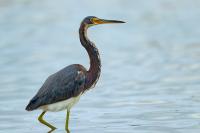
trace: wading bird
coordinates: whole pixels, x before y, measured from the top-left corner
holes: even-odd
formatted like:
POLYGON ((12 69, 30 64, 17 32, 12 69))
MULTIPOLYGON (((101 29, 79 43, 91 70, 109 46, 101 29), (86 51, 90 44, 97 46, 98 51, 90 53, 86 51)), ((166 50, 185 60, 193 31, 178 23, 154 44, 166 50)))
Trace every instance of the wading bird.
POLYGON ((49 76, 37 93, 30 101, 26 108, 27 111, 31 111, 37 109, 42 109, 43 111, 39 117, 38 118, 39 121, 43 124, 51 128, 51 131, 55 130, 56 128, 47 122, 43 119, 44 114, 48 111, 57 112, 55 111, 67 110, 66 123, 65 128, 68 133, 69 133, 69 127, 68 129, 70 111, 71 107, 76 103, 77 103, 81 95, 86 91, 96 84, 100 75, 101 69, 101 62, 98 50, 93 42, 90 41, 87 36, 87 29, 92 26, 100 24, 123 23, 125 22, 121 21, 113 20, 108 20, 100 19, 96 17, 92 16, 88 16, 81 23, 79 31, 80 41, 82 45, 86 50, 89 56, 90 60, 90 66, 89 70, 85 70, 87 69, 82 66, 83 65, 77 64, 70 65, 55 73, 49 76))

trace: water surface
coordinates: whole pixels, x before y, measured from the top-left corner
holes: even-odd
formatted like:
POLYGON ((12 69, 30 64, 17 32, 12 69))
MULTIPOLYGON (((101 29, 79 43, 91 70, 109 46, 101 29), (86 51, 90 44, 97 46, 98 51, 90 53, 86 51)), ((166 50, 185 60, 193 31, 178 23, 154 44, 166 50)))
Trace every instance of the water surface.
MULTIPOLYGON (((79 63, 88 68, 89 64, 87 54, 80 44, 78 37, 78 29, 80 22, 85 16, 92 15, 98 16, 107 19, 117 19, 127 21, 127 24, 115 25, 107 25, 97 26, 89 30, 89 35, 100 50, 102 62, 102 72, 101 77, 96 87, 82 96, 80 102, 72 109, 70 121, 70 128, 72 133, 185 133, 196 133, 200 131, 200 110, 199 106, 200 96, 200 30, 199 26, 200 18, 200 2, 197 0, 183 0, 179 1, 169 0, 164 1, 160 0, 137 1, 135 0, 103 0, 99 1, 85 0, 80 1, 76 0, 67 1, 63 0, 52 1, 46 0, 0 0, 0 7, 0 93, 0 133, 45 133, 49 129, 38 123, 37 118, 41 111, 27 112, 24 109, 30 99, 36 92, 49 75, 70 64, 79 63)), ((46 119, 58 128, 54 133, 63 133, 65 121, 66 111, 55 113, 46 113, 46 119)))

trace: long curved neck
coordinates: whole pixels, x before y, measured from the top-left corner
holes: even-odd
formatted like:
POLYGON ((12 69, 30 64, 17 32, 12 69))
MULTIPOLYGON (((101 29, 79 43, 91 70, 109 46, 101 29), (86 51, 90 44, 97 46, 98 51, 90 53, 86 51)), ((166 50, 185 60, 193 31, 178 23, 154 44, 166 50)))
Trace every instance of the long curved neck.
POLYGON ((80 41, 82 45, 86 50, 89 56, 90 60, 90 67, 88 71, 87 72, 87 79, 86 84, 87 88, 89 88, 94 85, 95 85, 100 75, 101 69, 101 62, 98 50, 95 45, 95 44, 90 41, 87 36, 87 33, 88 25, 87 25, 83 23, 82 23, 79 30, 80 41))

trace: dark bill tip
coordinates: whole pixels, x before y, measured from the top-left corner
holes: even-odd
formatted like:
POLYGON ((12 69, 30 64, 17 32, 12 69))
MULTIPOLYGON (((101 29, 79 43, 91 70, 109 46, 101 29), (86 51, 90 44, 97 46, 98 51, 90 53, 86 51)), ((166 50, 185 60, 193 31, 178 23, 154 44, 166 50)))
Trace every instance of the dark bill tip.
POLYGON ((105 23, 126 23, 124 21, 114 20, 106 20, 102 19, 102 22, 105 23))

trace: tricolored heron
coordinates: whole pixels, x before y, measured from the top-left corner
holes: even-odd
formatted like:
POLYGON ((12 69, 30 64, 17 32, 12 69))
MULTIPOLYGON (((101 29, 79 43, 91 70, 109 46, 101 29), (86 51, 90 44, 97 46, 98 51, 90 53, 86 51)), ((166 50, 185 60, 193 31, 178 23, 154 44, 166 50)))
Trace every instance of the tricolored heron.
POLYGON ((54 112, 59 111, 66 109, 67 109, 66 125, 65 126, 66 131, 69 132, 69 127, 68 129, 70 111, 71 107, 76 103, 77 103, 81 95, 87 90, 88 90, 97 83, 101 70, 101 61, 100 59, 98 50, 93 42, 90 41, 87 36, 87 29, 91 26, 102 24, 121 23, 125 23, 122 21, 112 20, 108 20, 100 19, 96 17, 92 16, 88 16, 81 23, 79 31, 80 41, 82 45, 86 50, 89 56, 90 60, 90 66, 89 70, 85 70, 87 69, 82 66, 83 65, 77 64, 70 65, 55 73, 49 76, 45 82, 34 97, 32 98, 26 108, 27 111, 31 111, 37 109, 42 109, 43 111, 39 117, 38 118, 39 121, 43 124, 51 128, 51 131, 55 130, 56 128, 44 120, 43 117, 46 112, 46 111, 50 111, 54 112))

